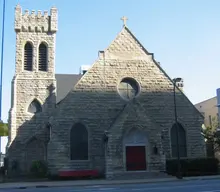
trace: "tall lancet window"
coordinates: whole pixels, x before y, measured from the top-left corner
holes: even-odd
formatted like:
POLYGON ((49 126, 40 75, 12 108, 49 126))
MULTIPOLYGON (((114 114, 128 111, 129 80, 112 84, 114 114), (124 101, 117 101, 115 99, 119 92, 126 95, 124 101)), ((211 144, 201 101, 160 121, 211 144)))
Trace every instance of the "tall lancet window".
POLYGON ((70 159, 73 160, 88 160, 89 156, 88 158, 88 133, 87 129, 84 125, 80 123, 76 123, 72 128, 70 134, 70 159))
POLYGON ((48 53, 47 46, 43 43, 41 43, 39 47, 39 66, 38 64, 39 68, 38 66, 39 71, 47 71, 47 68, 48 64, 47 66, 48 60, 48 53))
POLYGON ((25 45, 24 50, 24 70, 28 71, 32 71, 33 67, 33 47, 31 43, 29 42, 28 41, 25 45))

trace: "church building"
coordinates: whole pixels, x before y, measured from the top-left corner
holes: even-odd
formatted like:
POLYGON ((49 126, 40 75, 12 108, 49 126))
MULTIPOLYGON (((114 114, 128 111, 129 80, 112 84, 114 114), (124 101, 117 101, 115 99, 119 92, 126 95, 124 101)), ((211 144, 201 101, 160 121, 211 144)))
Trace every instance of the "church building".
POLYGON ((9 139, 7 147, 7 154, 9 165, 9 174, 15 164, 18 173, 29 174, 32 161, 41 160, 46 161, 51 174, 58 174, 62 171, 87 170, 94 170, 108 178, 127 178, 131 175, 141 176, 163 172, 165 168, 166 159, 177 158, 176 128, 178 124, 180 157, 185 158, 206 157, 205 143, 201 134, 202 116, 182 91, 181 82, 180 86, 164 71, 158 62, 154 60, 154 55, 144 48, 127 26, 125 16, 123 27, 116 37, 106 49, 98 52, 98 57, 89 69, 79 74, 55 74, 55 63, 56 33, 58 29, 58 12, 56 8, 51 8, 50 12, 30 12, 26 10, 23 14, 21 6, 17 4, 15 11, 16 50, 15 73, 12 81, 11 106, 9 113, 9 139), (177 121, 175 121, 175 108, 177 113, 177 121))

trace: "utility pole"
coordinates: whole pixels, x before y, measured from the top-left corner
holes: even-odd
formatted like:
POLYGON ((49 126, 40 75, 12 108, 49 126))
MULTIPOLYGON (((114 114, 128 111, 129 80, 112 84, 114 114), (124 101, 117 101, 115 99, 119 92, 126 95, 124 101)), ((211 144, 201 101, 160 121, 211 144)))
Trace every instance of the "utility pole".
MULTIPOLYGON (((3 67, 4 51, 4 34, 5 18, 5 0, 3 0, 3 5, 2 20, 2 31, 1 46, 1 68, 0 77, 1 75, 0 80, 0 122, 4 122, 2 120, 2 87, 3 67)), ((0 155, 1 153, 1 135, 0 137, 0 155)))
POLYGON ((1 65, 0 80, 0 121, 2 121, 2 87, 3 71, 3 67, 4 51, 4 35, 5 19, 5 0, 3 0, 3 5, 2 20, 2 32, 1 47, 1 65))

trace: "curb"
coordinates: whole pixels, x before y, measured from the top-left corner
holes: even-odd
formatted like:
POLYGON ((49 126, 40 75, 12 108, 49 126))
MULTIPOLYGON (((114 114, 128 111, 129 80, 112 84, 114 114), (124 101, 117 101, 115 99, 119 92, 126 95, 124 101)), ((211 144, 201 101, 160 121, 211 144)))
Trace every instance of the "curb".
POLYGON ((49 186, 45 186, 47 185, 43 186, 26 186, 14 187, 0 188, 0 190, 4 190, 3 189, 5 190, 16 189, 24 189, 37 188, 49 188, 49 186))
POLYGON ((220 179, 220 175, 216 176, 212 176, 204 177, 197 178, 199 177, 191 177, 184 178, 180 180, 176 178, 172 178, 164 180, 132 180, 116 181, 118 180, 112 181, 108 181, 101 183, 102 182, 86 183, 70 183, 64 184, 66 183, 57 184, 57 185, 51 182, 51 185, 31 185, 29 186, 27 185, 15 187, 9 187, 11 186, 5 187, 1 187, 0 185, 0 191, 3 190, 18 189, 43 188, 52 188, 71 187, 76 187, 87 186, 100 185, 102 186, 107 185, 105 186, 112 185, 120 185, 139 184, 148 184, 153 183, 178 182, 183 182, 199 180, 205 180, 220 179))
POLYGON ((142 181, 135 180, 137 181, 126 180, 123 182, 114 182, 92 183, 72 183, 68 184, 48 185, 36 185, 13 187, 7 186, 9 187, 0 187, 0 191, 2 190, 19 189, 42 188, 53 188, 70 187, 76 187, 89 186, 98 185, 102 186, 115 185, 125 185, 134 184, 155 183, 170 182, 174 182, 179 180, 175 178, 176 179, 164 180, 140 180, 142 181))
POLYGON ((200 177, 189 177, 183 178, 188 181, 193 180, 209 180, 216 179, 220 179, 220 175, 216 175, 214 176, 200 177))

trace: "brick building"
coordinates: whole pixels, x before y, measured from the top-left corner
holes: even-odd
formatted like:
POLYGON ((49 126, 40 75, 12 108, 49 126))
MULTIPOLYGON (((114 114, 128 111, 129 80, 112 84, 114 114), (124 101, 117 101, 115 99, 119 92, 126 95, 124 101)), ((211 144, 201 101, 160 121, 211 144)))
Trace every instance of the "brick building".
MULTIPOLYGON (((7 154, 10 170, 14 161, 18 163, 19 173, 29 173, 32 160, 46 160, 51 173, 56 174, 61 170, 97 170, 108 178, 116 178, 129 176, 131 174, 143 177, 152 173, 163 171, 165 167, 165 158, 176 158, 177 152, 174 118, 174 98, 173 89, 174 85, 172 80, 154 59, 153 54, 148 52, 132 33, 125 24, 115 39, 104 51, 99 51, 99 56, 86 73, 71 75, 55 74, 55 44, 57 28, 57 8, 51 8, 51 13, 31 13, 27 11, 23 14, 20 6, 16 6, 15 11, 16 53, 16 68, 14 77, 12 81, 12 102, 9 117, 10 130, 7 154)), ((176 88, 176 102, 180 131, 180 157, 202 157, 206 156, 204 141, 200 133, 203 118, 197 110, 180 89, 176 88)))

